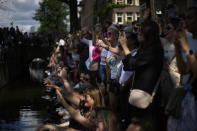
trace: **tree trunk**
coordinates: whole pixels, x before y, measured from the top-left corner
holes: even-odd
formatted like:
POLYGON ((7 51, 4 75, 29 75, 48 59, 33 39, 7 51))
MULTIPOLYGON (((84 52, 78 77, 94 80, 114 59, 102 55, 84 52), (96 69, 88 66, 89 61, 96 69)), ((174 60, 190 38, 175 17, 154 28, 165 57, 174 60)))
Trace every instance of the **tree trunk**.
POLYGON ((78 13, 77 8, 77 0, 71 0, 69 1, 70 15, 70 31, 71 33, 74 32, 79 29, 78 20, 78 16, 77 18, 78 13))

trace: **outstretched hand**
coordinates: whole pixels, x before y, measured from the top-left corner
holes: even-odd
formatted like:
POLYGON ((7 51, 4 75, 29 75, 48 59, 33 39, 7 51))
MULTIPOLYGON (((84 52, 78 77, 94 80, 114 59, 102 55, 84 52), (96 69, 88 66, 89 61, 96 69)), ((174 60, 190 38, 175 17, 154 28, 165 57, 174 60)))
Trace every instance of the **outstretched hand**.
POLYGON ((44 82, 45 86, 50 87, 48 86, 53 86, 55 84, 49 79, 45 79, 44 82))
POLYGON ((187 40, 185 32, 181 30, 182 31, 178 31, 176 32, 177 38, 180 43, 181 48, 185 51, 189 50, 189 46, 187 40))
POLYGON ((100 42, 98 45, 101 47, 105 48, 109 46, 104 43, 105 42, 100 42))
POLYGON ((58 68, 57 72, 57 76, 61 78, 62 79, 67 79, 68 75, 66 68, 58 68))
POLYGON ((61 103, 65 103, 65 101, 61 93, 57 88, 56 90, 57 98, 61 103))
POLYGON ((57 89, 59 89, 59 87, 53 83, 50 79, 45 79, 44 83, 46 87, 51 87, 57 89))

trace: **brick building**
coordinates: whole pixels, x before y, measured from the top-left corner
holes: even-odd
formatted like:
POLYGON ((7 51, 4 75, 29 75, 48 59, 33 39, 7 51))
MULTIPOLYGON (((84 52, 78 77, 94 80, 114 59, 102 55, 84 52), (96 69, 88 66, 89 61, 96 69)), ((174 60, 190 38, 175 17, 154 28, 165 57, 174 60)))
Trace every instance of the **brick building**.
POLYGON ((112 22, 116 24, 127 24, 127 23, 139 20, 140 15, 139 14, 139 4, 140 6, 139 0, 113 0, 114 3, 119 4, 125 4, 130 5, 122 8, 114 8, 112 12, 112 22))
MULTIPOLYGON (((139 19, 139 0, 113 0, 110 2, 114 2, 116 4, 123 4, 127 5, 127 6, 120 8, 116 8, 112 9, 109 13, 108 19, 111 19, 112 23, 119 24, 125 24, 129 22, 135 21, 139 19)), ((96 6, 97 4, 96 8, 100 9, 98 8, 105 6, 106 3, 105 0, 82 0, 81 5, 82 7, 82 11, 80 12, 81 18, 81 26, 82 28, 89 25, 93 25, 94 12, 95 8, 95 2, 97 3, 96 6)))

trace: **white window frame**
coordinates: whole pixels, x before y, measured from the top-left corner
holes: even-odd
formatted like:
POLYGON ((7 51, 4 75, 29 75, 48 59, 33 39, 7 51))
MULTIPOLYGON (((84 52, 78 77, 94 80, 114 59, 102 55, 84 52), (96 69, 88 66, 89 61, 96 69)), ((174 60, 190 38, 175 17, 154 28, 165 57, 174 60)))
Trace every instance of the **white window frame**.
POLYGON ((121 3, 119 4, 124 4, 124 0, 115 0, 115 2, 116 4, 121 3))
POLYGON ((140 20, 140 16, 139 12, 136 12, 135 15, 135 20, 137 21, 139 17, 140 20))
POLYGON ((132 0, 132 3, 130 4, 128 2, 128 0, 125 1, 126 4, 133 5, 134 5, 134 0, 132 0))
POLYGON ((139 0, 135 0, 135 5, 138 6, 140 5, 139 1, 140 2, 139 0))
POLYGON ((134 19, 133 14, 135 13, 131 12, 127 12, 125 14, 125 19, 127 23, 128 20, 128 15, 130 13, 131 13, 131 16, 130 15, 129 17, 131 17, 131 20, 133 23, 133 17, 134 19))
POLYGON ((119 24, 123 24, 124 20, 123 21, 123 12, 116 12, 115 15, 115 22, 119 24), (122 22, 118 22, 118 17, 122 17, 122 22), (122 16, 118 16, 119 13, 122 14, 122 16))

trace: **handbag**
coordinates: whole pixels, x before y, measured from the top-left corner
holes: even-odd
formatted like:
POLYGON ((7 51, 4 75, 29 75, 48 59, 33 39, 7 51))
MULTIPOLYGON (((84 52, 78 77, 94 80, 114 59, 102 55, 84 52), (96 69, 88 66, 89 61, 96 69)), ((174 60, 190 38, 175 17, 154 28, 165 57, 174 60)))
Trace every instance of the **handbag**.
MULTIPOLYGON (((155 86, 152 94, 150 94, 147 92, 140 89, 132 89, 130 90, 129 103, 134 106, 141 109, 145 109, 151 104, 156 93, 158 89, 160 81, 160 76, 155 86)), ((133 88, 134 76, 135 78, 135 73, 134 71, 132 86, 133 88)))
POLYGON ((185 86, 181 85, 177 88, 175 88, 173 89, 171 94, 169 98, 169 100, 165 108, 165 113, 168 115, 170 115, 177 119, 181 117, 181 109, 182 111, 181 106, 182 102, 185 96, 191 89, 187 90, 188 89, 184 89, 189 85, 191 85, 192 82, 193 84, 194 79, 191 79, 190 81, 190 78, 188 83, 187 81, 187 84, 185 86))
POLYGON ((181 114, 181 104, 184 97, 186 93, 186 89, 185 91, 184 86, 180 86, 177 88, 173 88, 172 92, 170 96, 167 104, 165 108, 165 114, 170 115, 171 115, 176 118, 179 118, 181 114))
POLYGON ((192 87, 191 84, 186 84, 184 88, 186 92, 184 96, 184 97, 180 103, 180 113, 178 118, 171 116, 169 117, 167 125, 168 131, 197 131, 197 125, 196 127, 197 119, 197 103, 195 99, 195 97, 191 91, 192 87))
POLYGON ((98 71, 99 67, 99 62, 97 61, 92 61, 90 64, 90 71, 98 71))

